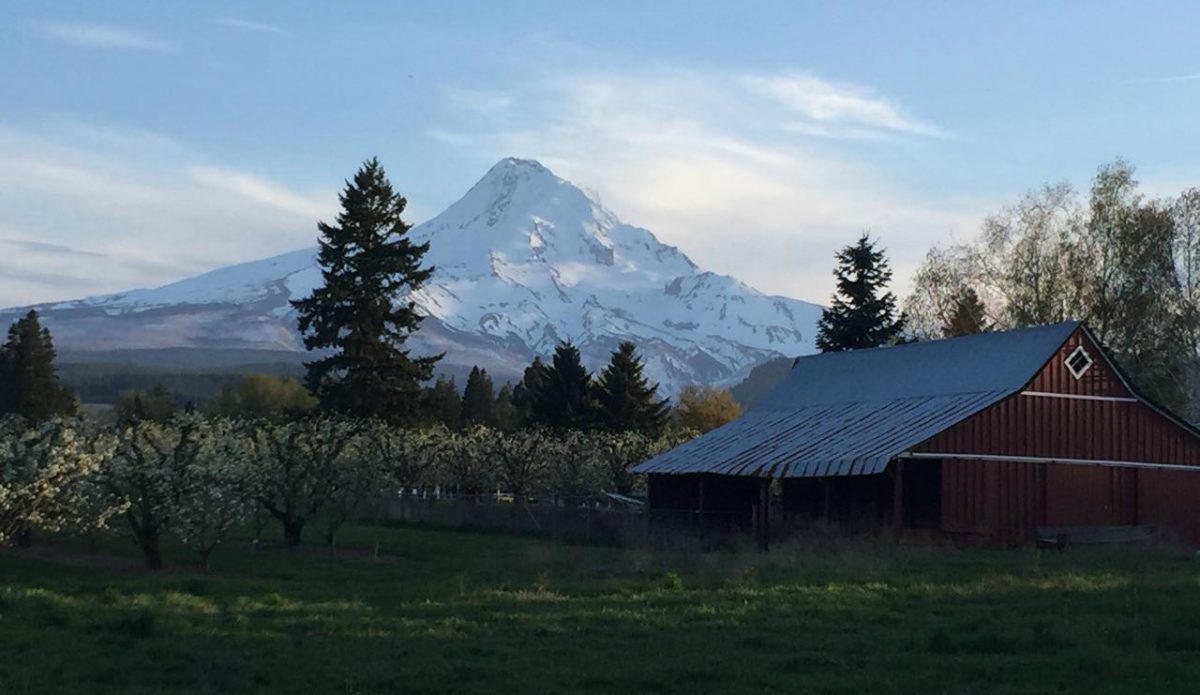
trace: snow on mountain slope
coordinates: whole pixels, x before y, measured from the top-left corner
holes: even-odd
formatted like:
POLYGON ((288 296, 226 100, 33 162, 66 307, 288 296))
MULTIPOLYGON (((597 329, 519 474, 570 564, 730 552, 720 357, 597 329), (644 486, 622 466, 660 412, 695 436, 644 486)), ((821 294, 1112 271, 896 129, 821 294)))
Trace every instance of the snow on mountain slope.
MULTIPOLYGON (((671 394, 689 383, 720 383, 770 356, 811 353, 820 307, 807 302, 763 294, 730 277, 699 270, 679 249, 660 243, 650 231, 625 224, 584 192, 532 160, 505 159, 497 164, 455 204, 411 232, 414 239, 431 242, 427 261, 437 266, 432 281, 412 296, 428 318, 412 341, 416 350, 447 352, 446 365, 483 365, 502 379, 515 378, 534 355, 548 355, 559 340, 573 339, 592 368, 600 366, 621 339, 636 341, 647 360, 649 373, 671 394)), ((313 248, 220 269, 166 286, 38 307, 62 347, 72 350, 177 347, 302 349, 289 300, 307 295, 320 281, 313 248)))

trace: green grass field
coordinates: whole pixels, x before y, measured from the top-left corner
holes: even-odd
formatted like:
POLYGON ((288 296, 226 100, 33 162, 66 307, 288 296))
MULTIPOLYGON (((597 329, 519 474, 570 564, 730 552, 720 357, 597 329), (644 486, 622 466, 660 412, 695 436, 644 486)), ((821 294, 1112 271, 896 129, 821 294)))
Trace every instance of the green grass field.
POLYGON ((357 527, 345 532, 348 547, 332 557, 322 548, 250 550, 245 542, 219 549, 212 573, 183 568, 186 556, 167 557, 177 567, 153 576, 141 569, 134 549, 109 540, 95 553, 66 542, 0 554, 0 693, 119 693, 704 692, 1029 692, 1194 692, 1200 685, 1200 559, 1172 550, 959 552, 845 541, 757 553, 656 553, 562 546, 531 539, 458 532, 357 527))

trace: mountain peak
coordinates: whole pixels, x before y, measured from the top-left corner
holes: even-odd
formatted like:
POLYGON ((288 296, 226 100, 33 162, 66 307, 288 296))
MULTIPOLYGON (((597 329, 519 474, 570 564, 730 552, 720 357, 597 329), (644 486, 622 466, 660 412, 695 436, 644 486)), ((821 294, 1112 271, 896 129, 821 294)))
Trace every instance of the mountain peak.
POLYGON ((534 159, 529 159, 514 157, 507 157, 502 159, 492 166, 485 178, 498 171, 519 170, 523 169, 539 173, 547 173, 552 174, 552 172, 538 161, 534 159))
MULTIPOLYGON (((812 335, 821 307, 794 300, 764 295, 729 277, 701 271, 676 247, 661 243, 649 230, 626 224, 581 188, 559 177, 537 161, 510 157, 498 161, 458 202, 410 231, 414 239, 431 243, 424 261, 436 269, 429 281, 409 297, 427 318, 412 339, 416 354, 447 353, 442 369, 484 366, 500 380, 517 380, 533 355, 548 357, 561 337, 575 338, 590 368, 602 366, 620 340, 634 340, 647 362, 647 374, 671 394, 689 383, 711 383, 732 378, 764 358, 812 352, 812 335)), ((43 316, 59 344, 69 349, 187 347, 302 348, 290 300, 310 295, 322 280, 312 248, 220 270, 152 290, 135 291, 46 307, 43 316)))
POLYGON ((476 185, 482 185, 492 188, 503 188, 510 189, 524 181, 542 180, 550 183, 561 184, 566 182, 557 176, 553 172, 536 160, 511 157, 502 159, 492 166, 476 185))

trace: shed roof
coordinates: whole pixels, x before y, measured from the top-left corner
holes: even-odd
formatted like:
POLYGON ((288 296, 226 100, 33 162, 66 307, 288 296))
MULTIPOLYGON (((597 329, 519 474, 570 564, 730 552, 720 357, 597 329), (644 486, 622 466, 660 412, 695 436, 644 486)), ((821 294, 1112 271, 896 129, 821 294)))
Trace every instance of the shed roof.
POLYGON ((1074 322, 847 352, 825 353, 799 358, 785 379, 758 405, 738 419, 635 467, 634 473, 681 474, 703 473, 793 478, 881 473, 892 458, 960 421, 1018 391, 1033 378, 1081 324, 1074 322))

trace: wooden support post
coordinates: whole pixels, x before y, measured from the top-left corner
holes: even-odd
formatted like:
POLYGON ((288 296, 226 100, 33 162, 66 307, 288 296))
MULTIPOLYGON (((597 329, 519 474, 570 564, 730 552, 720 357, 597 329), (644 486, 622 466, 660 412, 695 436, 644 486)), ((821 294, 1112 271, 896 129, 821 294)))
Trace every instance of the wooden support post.
POLYGON ((822 479, 823 497, 823 517, 824 521, 827 525, 831 523, 832 519, 833 497, 833 484, 831 479, 827 477, 822 479))
POLYGON ((903 469, 904 463, 903 459, 896 459, 894 462, 894 472, 893 481, 894 485, 893 496, 893 534, 895 543, 899 543, 901 539, 903 530, 903 469))
POLYGON ((699 526, 699 536, 705 537, 706 522, 705 517, 705 478, 702 474, 697 477, 697 484, 698 488, 697 495, 697 514, 699 526))
POLYGON ((768 550, 769 542, 769 520, 770 478, 765 478, 760 481, 758 508, 759 521, 758 526, 758 542, 760 551, 764 552, 768 550))
POLYGON ((655 497, 656 475, 648 475, 646 482, 646 496, 643 508, 643 525, 644 539, 647 546, 650 546, 652 537, 651 528, 655 497))

